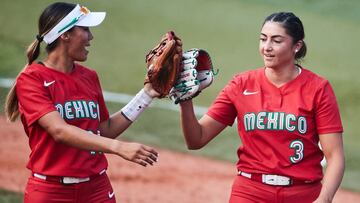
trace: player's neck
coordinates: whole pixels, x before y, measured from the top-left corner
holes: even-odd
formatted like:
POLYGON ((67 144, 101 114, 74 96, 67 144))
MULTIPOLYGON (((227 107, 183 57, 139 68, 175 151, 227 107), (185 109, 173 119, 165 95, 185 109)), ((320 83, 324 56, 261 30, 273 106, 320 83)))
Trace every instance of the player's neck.
POLYGON ((49 53, 48 57, 42 62, 49 68, 51 68, 64 73, 68 73, 72 72, 74 65, 74 61, 58 55, 49 53))
POLYGON ((265 67, 265 75, 270 82, 274 85, 279 88, 280 87, 292 80, 296 78, 300 73, 301 69, 297 66, 293 64, 290 65, 285 67, 279 68, 269 68, 265 67))

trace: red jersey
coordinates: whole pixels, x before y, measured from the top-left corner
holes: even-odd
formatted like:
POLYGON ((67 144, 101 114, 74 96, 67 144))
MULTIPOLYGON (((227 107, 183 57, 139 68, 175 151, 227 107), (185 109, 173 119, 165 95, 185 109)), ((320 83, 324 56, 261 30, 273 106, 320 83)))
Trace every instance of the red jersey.
POLYGON ((37 120, 47 113, 54 111, 58 111, 62 117, 68 124, 76 126, 89 132, 89 136, 96 136, 100 122, 109 119, 109 114, 105 104, 99 80, 95 71, 89 69, 78 64, 74 64, 74 70, 70 73, 66 74, 44 66, 40 64, 32 64, 25 69, 18 77, 16 83, 16 91, 19 102, 19 108, 21 119, 26 133, 29 138, 29 143, 31 152, 27 166, 31 171, 41 174, 57 176, 88 177, 98 173, 107 167, 107 161, 103 153, 79 149, 57 142, 38 124, 37 120))
POLYGON ((236 75, 220 93, 210 108, 207 114, 214 119, 226 125, 232 125, 237 116, 238 132, 243 145, 238 148, 238 158, 237 169, 249 173, 273 174, 282 175, 302 180, 313 181, 323 179, 322 167, 320 163, 324 156, 318 145, 319 139, 319 134, 342 132, 343 130, 337 103, 333 90, 328 81, 303 68, 301 73, 293 80, 278 88, 271 83, 265 75, 264 67, 236 75))

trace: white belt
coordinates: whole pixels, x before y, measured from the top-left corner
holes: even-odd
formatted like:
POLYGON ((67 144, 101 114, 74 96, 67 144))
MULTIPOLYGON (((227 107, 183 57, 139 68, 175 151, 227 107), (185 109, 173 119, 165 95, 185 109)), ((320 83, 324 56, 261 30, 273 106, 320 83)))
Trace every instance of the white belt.
MULTIPOLYGON (((60 182, 64 184, 74 184, 79 183, 86 182, 90 180, 90 177, 83 178, 69 177, 60 177, 48 176, 36 173, 33 173, 33 176, 40 179, 45 180, 49 180, 51 179, 57 181, 55 182, 60 182)), ((101 171, 100 171, 98 175, 101 175, 105 173, 106 171, 106 169, 105 169, 101 171)))
POLYGON ((244 177, 254 180, 260 181, 265 184, 277 186, 288 186, 292 184, 292 182, 290 178, 285 176, 278 175, 264 174, 252 174, 240 171, 239 170, 238 174, 244 177), (257 175, 260 177, 255 177, 257 175))

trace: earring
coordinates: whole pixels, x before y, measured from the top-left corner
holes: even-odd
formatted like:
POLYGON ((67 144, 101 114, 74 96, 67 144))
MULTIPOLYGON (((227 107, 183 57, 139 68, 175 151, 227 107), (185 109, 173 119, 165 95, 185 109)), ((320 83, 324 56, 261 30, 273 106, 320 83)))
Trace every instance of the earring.
POLYGON ((296 53, 299 51, 296 49, 295 52, 296 53))

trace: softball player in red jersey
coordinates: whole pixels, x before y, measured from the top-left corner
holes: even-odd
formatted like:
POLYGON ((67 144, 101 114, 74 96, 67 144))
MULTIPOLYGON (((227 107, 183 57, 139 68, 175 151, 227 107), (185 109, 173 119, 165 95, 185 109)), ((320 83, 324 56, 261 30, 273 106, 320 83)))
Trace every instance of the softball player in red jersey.
POLYGON ((157 153, 153 148, 136 143, 128 143, 114 139, 120 134, 134 121, 158 94, 149 83, 120 111, 110 116, 105 105, 99 80, 95 71, 81 65, 75 61, 86 61, 88 52, 86 48, 94 37, 88 28, 100 24, 105 17, 105 12, 91 12, 85 7, 79 5, 64 3, 55 3, 48 6, 41 15, 39 21, 39 34, 28 50, 28 63, 18 77, 7 98, 5 110, 9 120, 15 120, 19 113, 29 141, 31 152, 27 167, 32 173, 25 188, 24 203, 42 202, 46 203, 59 202, 115 202, 115 195, 106 172, 108 164, 104 153, 111 153, 143 166, 153 165, 157 158, 157 153), (40 44, 43 40, 47 44, 47 54, 43 62, 34 62, 40 54, 40 44))
POLYGON ((344 156, 342 140, 342 125, 336 99, 332 88, 327 80, 298 65, 298 61, 305 56, 306 52, 303 27, 300 19, 290 12, 282 12, 273 14, 266 18, 261 30, 259 50, 264 62, 264 67, 238 74, 232 79, 220 93, 206 114, 199 121, 195 117, 191 100, 180 103, 181 109, 181 122, 185 138, 189 149, 199 149, 220 133, 227 126, 231 126, 236 118, 239 135, 242 141, 237 153, 239 160, 237 164, 238 174, 234 181, 229 202, 233 203, 252 202, 292 202, 331 202, 343 176, 344 168, 344 156), (325 155, 328 164, 324 177, 322 170, 321 161, 325 155), (322 151, 318 144, 320 140, 322 151))

